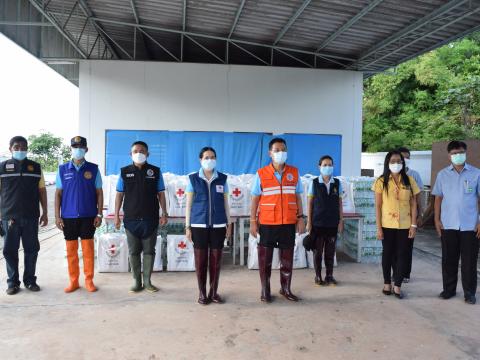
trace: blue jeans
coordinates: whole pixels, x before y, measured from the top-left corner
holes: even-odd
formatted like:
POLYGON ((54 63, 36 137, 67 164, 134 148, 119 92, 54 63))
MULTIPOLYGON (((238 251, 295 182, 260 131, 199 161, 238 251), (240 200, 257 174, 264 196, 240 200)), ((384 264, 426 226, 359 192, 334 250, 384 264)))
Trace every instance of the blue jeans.
POLYGON ((24 267, 23 282, 26 286, 32 284, 36 284, 36 278, 35 273, 38 254, 40 247, 38 236, 38 219, 34 218, 32 219, 22 218, 11 222, 7 220, 2 220, 2 225, 5 231, 3 254, 5 258, 7 267, 7 283, 9 288, 20 285, 18 268, 19 260, 18 253, 21 239, 24 251, 24 267))

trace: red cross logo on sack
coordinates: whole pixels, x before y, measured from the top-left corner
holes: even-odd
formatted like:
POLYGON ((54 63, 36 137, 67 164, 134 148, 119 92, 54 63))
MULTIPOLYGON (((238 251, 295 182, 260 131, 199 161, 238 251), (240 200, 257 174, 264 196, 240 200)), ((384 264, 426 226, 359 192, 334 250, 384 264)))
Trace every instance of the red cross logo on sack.
POLYGON ((187 248, 187 244, 183 241, 182 241, 178 243, 177 247, 183 250, 187 248))
POLYGON ((241 189, 235 188, 233 192, 232 192, 235 197, 239 197, 240 196, 242 192, 239 190, 241 189))
POLYGON ((231 199, 237 202, 239 202, 244 198, 244 194, 243 193, 239 188, 235 188, 231 193, 231 199))
POLYGON ((117 250, 115 244, 111 244, 108 250, 111 256, 114 256, 116 254, 117 250))
POLYGON ((177 197, 179 198, 183 198, 185 193, 185 191, 181 188, 179 188, 176 192, 177 197))

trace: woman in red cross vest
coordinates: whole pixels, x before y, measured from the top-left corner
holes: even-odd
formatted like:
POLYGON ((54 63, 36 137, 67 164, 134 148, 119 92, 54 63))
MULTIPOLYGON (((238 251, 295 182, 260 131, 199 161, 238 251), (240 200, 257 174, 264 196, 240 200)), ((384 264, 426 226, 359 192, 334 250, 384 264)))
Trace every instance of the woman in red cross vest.
POLYGON ((286 164, 287 150, 285 139, 275 138, 269 142, 269 155, 272 160, 270 164, 258 170, 252 186, 252 200, 250 222, 250 234, 255 237, 260 236, 258 247, 258 258, 261 283, 261 300, 268 303, 272 301, 270 286, 270 281, 273 253, 275 247, 279 248, 280 262, 280 281, 281 285, 280 294, 290 301, 298 301, 298 297, 293 294, 290 288, 292 276, 294 248, 295 244, 295 232, 305 233, 305 226, 301 195, 303 191, 297 168, 286 164))

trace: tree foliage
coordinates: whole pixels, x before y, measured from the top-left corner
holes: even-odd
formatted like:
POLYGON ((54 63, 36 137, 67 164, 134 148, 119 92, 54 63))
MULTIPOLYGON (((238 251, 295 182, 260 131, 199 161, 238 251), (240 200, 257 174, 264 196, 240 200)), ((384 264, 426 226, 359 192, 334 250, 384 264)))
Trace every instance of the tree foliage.
POLYGON ((28 137, 30 158, 40 163, 44 171, 51 172, 56 170, 60 159, 69 159, 70 155, 70 148, 62 143, 62 138, 54 136, 51 132, 43 132, 39 135, 32 135, 28 137))
POLYGON ((467 38, 447 45, 398 66, 394 74, 388 73, 378 74, 364 81, 363 115, 363 150, 371 152, 386 151, 399 146, 407 146, 414 150, 423 150, 430 149, 433 142, 444 140, 480 138, 480 32, 467 38))

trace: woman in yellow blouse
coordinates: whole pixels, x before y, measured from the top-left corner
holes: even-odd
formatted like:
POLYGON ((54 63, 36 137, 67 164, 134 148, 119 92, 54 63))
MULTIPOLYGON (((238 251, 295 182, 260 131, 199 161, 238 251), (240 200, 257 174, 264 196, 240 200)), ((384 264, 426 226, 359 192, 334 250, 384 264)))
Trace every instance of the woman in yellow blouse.
POLYGON ((420 191, 414 179, 406 174, 404 157, 397 151, 390 151, 385 158, 383 175, 378 178, 371 189, 375 192, 377 238, 382 241, 383 248, 382 257, 382 264, 384 280, 384 287, 382 292, 386 295, 392 295, 391 272, 393 266, 394 282, 393 292, 397 298, 402 299, 401 287, 408 254, 408 239, 415 237, 417 226, 416 222, 417 212, 416 197, 420 191))

